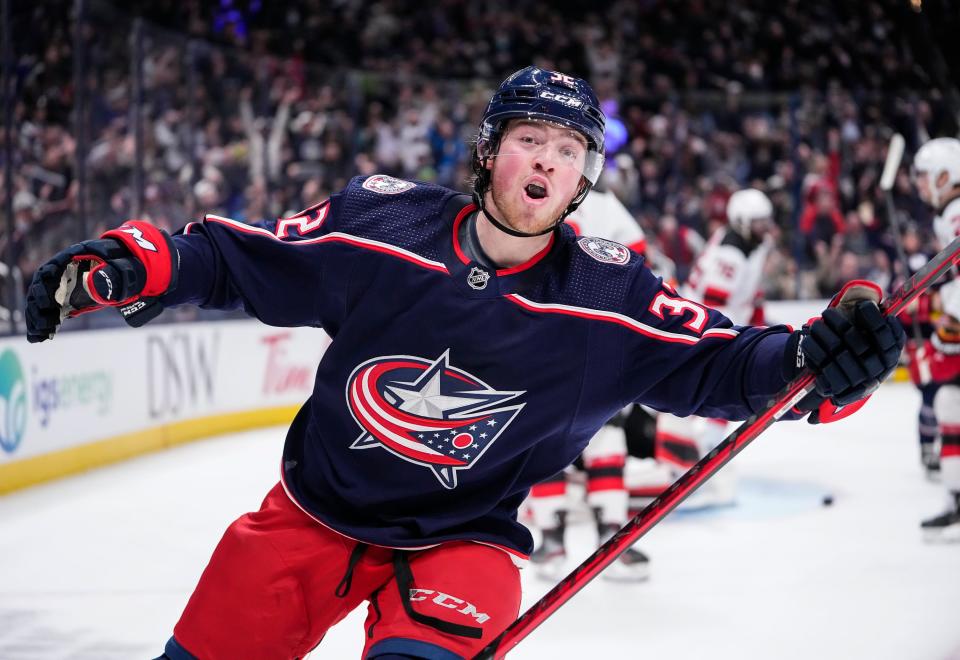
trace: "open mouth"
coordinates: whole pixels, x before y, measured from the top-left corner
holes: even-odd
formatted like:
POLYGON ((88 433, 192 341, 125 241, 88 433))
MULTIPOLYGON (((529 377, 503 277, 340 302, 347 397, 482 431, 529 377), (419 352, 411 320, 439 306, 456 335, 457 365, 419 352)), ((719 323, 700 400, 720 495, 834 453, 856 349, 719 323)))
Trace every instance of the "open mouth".
POLYGON ((532 182, 525 186, 524 190, 528 197, 535 200, 540 200, 546 198, 548 195, 546 187, 540 183, 532 182))

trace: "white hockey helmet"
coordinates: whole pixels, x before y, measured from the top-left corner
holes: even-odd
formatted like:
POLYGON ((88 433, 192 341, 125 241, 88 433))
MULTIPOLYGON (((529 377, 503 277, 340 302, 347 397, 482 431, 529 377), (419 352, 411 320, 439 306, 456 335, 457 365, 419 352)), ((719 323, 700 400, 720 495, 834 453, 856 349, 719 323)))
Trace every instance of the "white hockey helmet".
POLYGON ((913 175, 915 182, 922 175, 926 176, 930 197, 927 201, 934 209, 938 209, 942 206, 944 196, 954 187, 960 185, 960 140, 945 137, 932 139, 921 146, 914 157, 913 166, 913 175), (948 175, 943 185, 938 186, 937 181, 944 172, 948 175))
POLYGON ((960 279, 955 279, 942 286, 939 290, 942 311, 960 322, 960 279))
POLYGON ((748 188, 733 193, 727 203, 726 211, 729 224, 731 228, 745 238, 751 238, 752 228, 755 222, 762 220, 768 222, 773 218, 773 205, 767 196, 758 189, 748 188))

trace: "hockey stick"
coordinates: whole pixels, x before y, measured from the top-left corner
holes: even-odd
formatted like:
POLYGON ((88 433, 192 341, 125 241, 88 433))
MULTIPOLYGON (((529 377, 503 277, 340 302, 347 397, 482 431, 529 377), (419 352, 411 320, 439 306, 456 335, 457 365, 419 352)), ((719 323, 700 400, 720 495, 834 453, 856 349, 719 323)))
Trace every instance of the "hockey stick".
MULTIPOLYGON (((887 217, 893 234, 894 244, 903 272, 904 278, 908 277, 910 270, 908 258, 903 245, 902 230, 894 203, 892 189, 903 156, 905 143, 903 136, 896 132, 892 137, 889 144, 886 159, 879 183, 879 187, 883 193, 887 217)), ((914 338, 918 345, 922 345, 922 337, 918 321, 914 317, 912 321, 914 338)))
MULTIPOLYGON (((556 611, 695 490, 814 389, 815 375, 806 369, 759 412, 749 418, 613 536, 475 656, 474 660, 500 659, 556 611)), ((881 304, 885 315, 896 315, 960 260, 960 236, 932 259, 881 304)))
MULTIPOLYGON (((910 270, 908 258, 905 252, 899 219, 894 203, 892 189, 902 158, 905 144, 904 139, 899 133, 895 133, 891 138, 888 148, 887 156, 881 176, 879 186, 884 196, 887 217, 892 230, 895 247, 905 278, 909 275, 910 270)), ((924 384, 929 382, 929 368, 924 369, 925 363, 923 359, 924 342, 919 322, 916 315, 911 315, 911 328, 917 352, 916 358, 919 362, 921 382, 924 384)))
POLYGON ((882 172, 879 185, 884 194, 886 210, 889 222, 894 235, 894 242, 898 257, 904 270, 904 279, 909 275, 909 266, 907 256, 903 247, 901 229, 893 198, 892 189, 902 158, 905 144, 903 136, 897 133, 892 136, 888 148, 886 160, 882 172))

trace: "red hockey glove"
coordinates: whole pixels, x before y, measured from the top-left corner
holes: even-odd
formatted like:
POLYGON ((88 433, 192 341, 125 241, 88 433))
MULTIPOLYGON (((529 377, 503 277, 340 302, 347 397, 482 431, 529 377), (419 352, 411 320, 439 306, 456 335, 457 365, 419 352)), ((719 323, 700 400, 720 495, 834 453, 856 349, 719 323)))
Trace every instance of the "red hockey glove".
POLYGON ((813 424, 841 419, 858 410, 897 366, 906 338, 900 323, 895 318, 883 316, 878 306, 882 293, 877 285, 864 281, 851 281, 836 295, 821 317, 802 329, 796 345, 800 361, 816 373, 816 389, 798 404, 799 411, 812 411, 807 420, 813 424))
POLYGON ((75 244, 57 254, 36 271, 27 293, 26 310, 27 340, 33 343, 51 339, 64 319, 108 306, 117 307, 128 324, 137 328, 155 317, 163 310, 158 298, 177 287, 178 256, 170 235, 146 222, 131 221, 118 228, 107 232, 99 239, 75 244))

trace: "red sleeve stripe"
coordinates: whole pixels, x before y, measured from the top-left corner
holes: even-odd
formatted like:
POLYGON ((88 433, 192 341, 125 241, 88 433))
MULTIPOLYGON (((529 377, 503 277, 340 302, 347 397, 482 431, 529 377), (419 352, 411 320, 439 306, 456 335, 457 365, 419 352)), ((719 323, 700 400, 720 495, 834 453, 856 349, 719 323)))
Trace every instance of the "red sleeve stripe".
POLYGON ((430 260, 399 247, 384 243, 339 232, 334 232, 317 239, 316 243, 335 242, 343 242, 358 247, 391 255, 431 270, 449 274, 447 267, 442 263, 430 260))
POLYGON ((430 260, 402 248, 370 239, 355 236, 340 232, 333 232, 317 238, 291 242, 283 241, 271 232, 259 227, 255 227, 226 218, 209 214, 205 218, 205 222, 213 222, 226 225, 243 233, 258 235, 281 242, 292 247, 334 242, 341 242, 365 249, 379 252, 397 257, 425 268, 448 274, 446 266, 442 263, 430 260))
POLYGON ((509 294, 504 297, 530 312, 560 314, 581 318, 615 323, 647 337, 660 341, 693 345, 704 339, 713 338, 732 339, 738 336, 739 332, 733 329, 715 328, 707 330, 699 337, 673 333, 658 329, 621 314, 613 312, 556 304, 545 304, 533 302, 517 294, 509 294))

